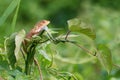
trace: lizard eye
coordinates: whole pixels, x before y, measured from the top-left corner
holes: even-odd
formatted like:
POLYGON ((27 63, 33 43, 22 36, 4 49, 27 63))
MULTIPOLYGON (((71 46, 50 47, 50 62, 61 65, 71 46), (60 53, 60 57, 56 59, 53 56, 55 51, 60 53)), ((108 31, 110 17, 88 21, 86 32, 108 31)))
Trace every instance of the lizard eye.
POLYGON ((46 23, 46 20, 43 20, 42 23, 46 23))

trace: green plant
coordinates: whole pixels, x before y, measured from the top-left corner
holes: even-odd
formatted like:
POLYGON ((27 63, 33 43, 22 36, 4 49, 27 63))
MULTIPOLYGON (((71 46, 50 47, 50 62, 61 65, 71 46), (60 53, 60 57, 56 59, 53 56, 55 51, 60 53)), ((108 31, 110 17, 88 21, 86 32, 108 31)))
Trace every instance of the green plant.
MULTIPOLYGON (((41 79, 52 80, 56 79, 65 80, 83 80, 83 78, 81 74, 77 72, 71 71, 70 72, 64 69, 59 69, 64 65, 59 65, 59 67, 55 67, 57 66, 57 60, 62 61, 60 62, 71 64, 67 66, 73 66, 77 64, 81 64, 81 65, 85 63, 95 61, 98 59, 105 68, 109 74, 110 74, 113 65, 116 66, 112 61, 112 57, 110 49, 104 44, 97 44, 95 40, 96 38, 95 30, 93 28, 90 24, 88 20, 80 18, 76 18, 68 21, 68 24, 69 30, 66 35, 64 32, 63 34, 65 35, 54 35, 55 31, 51 31, 49 28, 46 32, 46 29, 42 34, 40 30, 38 33, 40 32, 40 34, 36 36, 32 35, 30 39, 26 38, 26 32, 23 30, 11 34, 11 36, 6 38, 5 43, 5 48, 2 47, 0 53, 0 75, 5 79, 15 80, 13 79, 22 80, 31 80, 38 79, 43 80, 41 79), (70 49, 77 46, 79 48, 74 48, 76 49, 76 52, 72 53, 72 58, 68 59, 64 58, 64 56, 70 57, 67 55, 71 52, 67 50, 70 49), (79 53, 82 57, 81 53, 82 54, 85 54, 83 53, 88 53, 89 57, 81 60, 77 57, 79 53), (59 51, 62 51, 66 54, 64 54, 61 56, 60 57, 59 51), (77 55, 74 57, 79 59, 75 60, 73 59, 73 55, 77 55), (60 45, 61 45, 62 44, 64 48, 56 47, 60 45), (77 50, 82 49, 82 51, 78 52, 77 51, 77 50), (66 51, 67 51, 69 52, 67 54, 66 51), (79 42, 79 38, 81 39, 79 42), (64 50, 65 50, 66 50, 65 53, 64 50), (58 50, 61 49, 63 50, 58 50)), ((15 4, 17 5, 13 7, 11 7, 11 12, 17 6, 15 16, 13 19, 11 32, 14 32, 18 11, 19 8, 20 0, 18 0, 19 2, 15 4)), ((2 17, 0 20, 0 24, 2 24, 6 21, 5 20, 10 13, 5 17, 2 17), (3 18, 3 22, 2 20, 3 18)))
MULTIPOLYGON (((60 43, 65 43, 63 44, 69 43, 74 45, 80 48, 94 57, 97 57, 98 59, 102 64, 108 72, 109 74, 111 70, 113 65, 111 55, 111 53, 108 47, 103 44, 100 44, 94 45, 94 51, 91 51, 78 43, 77 41, 74 41, 68 38, 73 35, 73 37, 78 37, 81 33, 87 36, 93 40, 94 41, 96 35, 95 34, 93 29, 87 24, 86 24, 84 20, 78 19, 76 18, 68 21, 69 26, 69 30, 70 30, 66 35, 54 37, 51 36, 51 32, 47 30, 46 33, 38 34, 40 35, 34 37, 35 34, 28 38, 25 37, 26 35, 24 30, 21 30, 21 31, 17 33, 13 33, 10 37, 5 40, 6 53, 7 53, 9 63, 10 67, 12 70, 17 69, 18 66, 24 73, 24 69, 27 75, 32 75, 32 69, 34 69, 33 61, 38 67, 40 75, 40 79, 43 80, 42 75, 41 68, 39 67, 44 64, 44 67, 49 73, 54 75, 55 76, 59 79, 61 78, 65 79, 78 80, 77 77, 70 73, 66 72, 60 72, 53 68, 52 70, 52 65, 54 57, 51 57, 50 59, 50 55, 53 56, 55 55, 53 54, 48 54, 46 53, 46 49, 52 49, 50 48, 52 47, 47 45, 53 44, 58 45, 60 43), (39 65, 39 63, 35 57, 35 54, 40 54, 40 56, 42 56, 40 60, 43 61, 43 63, 43 64, 39 65), (23 59, 25 68, 21 68, 18 63, 20 58, 21 59, 23 59), (46 61, 44 62, 43 60, 44 60, 46 61), (21 57, 20 55, 21 53, 21 57)), ((37 28, 33 28, 30 32, 31 33, 35 31, 36 29, 37 28)), ((41 29, 39 32, 41 33, 41 29)), ((49 50, 52 51, 54 50, 49 50)), ((55 51, 57 51, 56 49, 55 51)))

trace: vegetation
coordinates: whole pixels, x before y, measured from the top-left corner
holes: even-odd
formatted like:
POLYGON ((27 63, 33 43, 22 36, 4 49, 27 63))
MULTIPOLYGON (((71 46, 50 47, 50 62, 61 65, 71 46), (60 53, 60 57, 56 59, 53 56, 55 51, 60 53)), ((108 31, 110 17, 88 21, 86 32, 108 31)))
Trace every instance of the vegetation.
POLYGON ((3 0, 5 1, 0 1, 0 5, 1 9, 0 14, 0 68, 0 80, 58 80, 120 80, 120 69, 119 65, 120 57, 119 59, 120 39, 120 34, 119 36, 120 29, 119 24, 120 26, 119 18, 120 14, 119 10, 120 8, 119 4, 119 0, 114 1, 104 0, 60 0, 35 0, 37 1, 29 0, 3 0), (29 38, 26 37, 27 34, 35 31, 34 26, 36 22, 44 20, 45 19, 50 21, 49 25, 44 26, 39 32, 39 34, 36 33, 29 38))

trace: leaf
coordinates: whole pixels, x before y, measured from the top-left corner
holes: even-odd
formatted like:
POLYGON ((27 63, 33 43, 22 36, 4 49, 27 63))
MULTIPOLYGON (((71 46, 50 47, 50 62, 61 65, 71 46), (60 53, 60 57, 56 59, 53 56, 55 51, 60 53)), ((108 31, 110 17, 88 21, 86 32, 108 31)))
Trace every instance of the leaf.
POLYGON ((47 54, 44 50, 38 50, 39 54, 41 54, 46 60, 51 61, 51 60, 47 54))
POLYGON ((11 27, 12 30, 12 34, 14 32, 16 23, 18 13, 20 5, 20 1, 22 0, 17 0, 19 1, 15 12, 11 26, 12 28, 11 27))
POLYGON ((87 21, 76 18, 74 19, 68 20, 69 31, 70 30, 74 32, 78 32, 83 34, 89 37, 94 40, 96 37, 96 35, 90 24, 87 23, 87 21))
POLYGON ((10 37, 5 40, 5 45, 6 51, 8 58, 10 64, 13 69, 15 67, 16 59, 14 52, 15 48, 15 39, 16 33, 13 33, 10 37))
POLYGON ((15 37, 15 56, 18 61, 18 56, 19 58, 18 54, 20 50, 20 48, 25 36, 26 35, 24 30, 21 30, 15 37))
POLYGON ((98 51, 97 55, 98 59, 105 68, 106 69, 109 74, 112 69, 112 58, 110 49, 105 45, 103 44, 99 44, 98 47, 98 51))
POLYGON ((7 18, 14 10, 19 2, 19 0, 13 0, 9 6, 8 7, 0 18, 0 26, 4 23, 7 18))
POLYGON ((76 76, 78 80, 84 80, 82 75, 79 73, 75 73, 74 75, 76 76))
POLYGON ((120 69, 117 69, 119 70, 115 71, 114 75, 116 78, 120 78, 120 69))
POLYGON ((3 54, 1 55, 0 53, 0 72, 2 68, 8 70, 9 69, 8 65, 9 67, 8 62, 5 54, 4 56, 3 54))

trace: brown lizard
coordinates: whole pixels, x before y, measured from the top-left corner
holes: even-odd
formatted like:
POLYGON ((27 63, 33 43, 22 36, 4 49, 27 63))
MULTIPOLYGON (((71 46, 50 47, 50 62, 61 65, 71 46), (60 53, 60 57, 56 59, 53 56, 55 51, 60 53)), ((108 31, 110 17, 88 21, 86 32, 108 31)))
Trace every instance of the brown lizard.
POLYGON ((47 20, 43 20, 37 23, 36 24, 32 30, 31 28, 31 30, 26 36, 27 40, 28 39, 32 38, 32 36, 37 35, 42 31, 43 31, 46 26, 51 22, 47 20))

